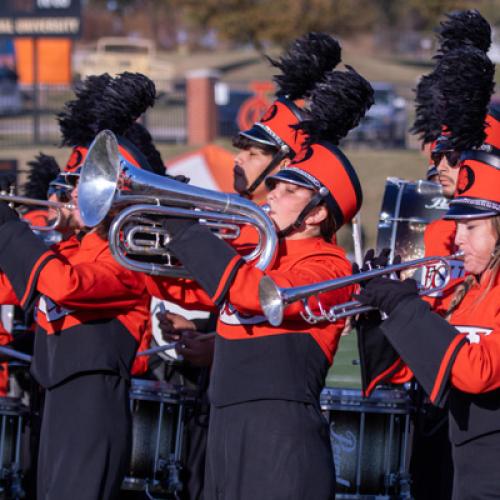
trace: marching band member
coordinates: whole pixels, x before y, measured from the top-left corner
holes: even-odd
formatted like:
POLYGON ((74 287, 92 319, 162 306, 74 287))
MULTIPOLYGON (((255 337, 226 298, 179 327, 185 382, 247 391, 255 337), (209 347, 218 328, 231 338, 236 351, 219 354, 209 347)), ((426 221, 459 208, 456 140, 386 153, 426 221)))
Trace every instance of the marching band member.
MULTIPOLYGON (((276 99, 266 111, 261 119, 248 130, 240 131, 233 141, 233 146, 240 150, 236 155, 233 173, 234 190, 241 195, 258 202, 265 196, 266 190, 264 179, 288 164, 301 151, 307 136, 295 127, 307 116, 307 110, 298 105, 301 99, 308 98, 315 85, 341 61, 341 48, 336 39, 326 33, 309 33, 294 41, 285 53, 278 60, 269 59, 272 65, 280 70, 281 74, 273 76, 277 86, 276 99)), ((196 332, 202 324, 206 331, 212 331, 216 323, 210 319, 206 322, 193 322, 177 314, 168 312, 159 314, 160 325, 167 341, 178 341, 184 331, 183 341, 178 343, 176 350, 187 361, 209 365, 213 354, 213 341, 200 340, 196 332)), ((243 228, 243 236, 238 241, 248 238, 252 239, 253 234, 243 228)))
MULTIPOLYGON (((37 485, 37 498, 109 499, 118 497, 121 484, 128 465, 131 440, 131 426, 128 393, 130 373, 137 348, 149 325, 149 298, 142 275, 122 268, 112 257, 107 241, 102 238, 103 227, 66 240, 48 249, 6 204, 0 205, 0 236, 1 300, 17 301, 26 311, 37 305, 37 328, 31 372, 46 390, 41 433, 37 485)), ((154 84, 142 75, 124 74, 113 80, 109 79, 102 88, 102 102, 119 117, 119 126, 126 130, 154 100, 154 84)), ((78 100, 68 102, 59 118, 66 140, 82 132, 82 127, 76 130, 77 118, 72 111, 83 103, 78 100)), ((136 159, 136 149, 120 150, 138 166, 149 167, 141 155, 136 159)), ((79 219, 77 190, 72 190, 72 201, 75 206, 74 217, 79 219)), ((98 131, 99 123, 94 123, 95 131, 88 124, 87 137, 98 131)), ((91 103, 86 101, 85 112, 92 113, 91 103)), ((113 117, 106 115, 104 127, 109 124, 113 117)), ((85 148, 89 145, 81 134, 80 139, 85 148)))
MULTIPOLYGON (((443 130, 439 111, 440 101, 439 82, 449 78, 460 78, 456 69, 453 75, 440 75, 436 67, 433 72, 423 77, 417 91, 417 118, 413 130, 419 133, 424 142, 430 144, 430 158, 433 169, 428 171, 427 175, 436 175, 436 179, 442 188, 443 196, 449 200, 454 196, 458 174, 458 165, 461 152, 451 148, 447 132, 443 130)), ((491 26, 477 10, 466 10, 446 14, 447 20, 441 23, 438 34, 440 46, 435 57, 437 63, 451 51, 463 47, 475 47, 486 55, 491 44, 491 26)), ((455 253, 454 236, 455 226, 452 221, 441 218, 432 222, 427 226, 424 234, 425 256, 447 256, 455 253)), ((426 266, 422 283, 439 281, 439 269, 434 266, 426 266)), ((463 263, 456 259, 451 265, 454 279, 463 275, 463 263)), ((486 144, 495 144, 495 127, 488 125, 486 144)), ((460 106, 464 93, 458 87, 455 101, 450 102, 450 106, 460 106)), ((488 115, 486 120, 494 126, 494 118, 488 115)), ((455 89, 458 85, 453 81, 452 85, 455 89)), ((466 85, 469 85, 470 79, 466 79, 466 85)))
POLYGON ((300 152, 306 136, 294 127, 307 116, 307 111, 299 104, 303 99, 307 99, 315 85, 322 80, 326 73, 334 69, 341 60, 341 48, 336 39, 326 33, 309 33, 294 41, 285 53, 277 60, 268 58, 272 65, 280 70, 281 74, 273 76, 274 81, 277 86, 276 99, 257 122, 249 130, 241 131, 233 140, 233 146, 240 150, 235 156, 234 177, 234 188, 236 192, 257 202, 266 196, 265 178, 287 165, 300 152))
POLYGON ((148 306, 143 279, 120 267, 111 256, 107 243, 94 232, 86 235, 80 242, 73 240, 49 250, 4 203, 0 208, 2 225, 0 266, 5 273, 2 277, 2 298, 9 296, 28 311, 39 297, 34 355, 31 371, 37 380, 46 390, 41 436, 38 473, 38 498, 113 498, 123 479, 130 440, 130 417, 127 410, 129 369, 148 320, 148 306))
MULTIPOLYGON (((474 47, 463 47, 448 52, 441 57, 435 70, 441 104, 440 121, 446 133, 446 141, 450 150, 465 151, 471 149, 478 150, 478 154, 496 154, 497 149, 486 141, 495 136, 488 113, 491 96, 494 88, 494 67, 484 52, 474 47)), ((365 334, 360 330, 360 349, 362 358, 366 358, 366 363, 362 363, 365 394, 369 395, 376 385, 388 380, 394 381, 395 374, 399 373, 403 377, 397 381, 402 382, 411 379, 411 370, 403 375, 400 360, 396 352, 386 345, 383 358, 378 356, 370 358, 369 354, 379 342, 386 342, 382 336, 371 333, 365 334)))
MULTIPOLYGON (((306 117, 307 112, 299 103, 299 99, 307 97, 317 82, 323 78, 326 72, 332 70, 340 61, 340 46, 332 36, 322 33, 310 33, 295 40, 286 52, 277 60, 269 60, 282 73, 273 77, 278 88, 277 97, 259 121, 248 130, 241 131, 233 140, 233 145, 240 150, 236 155, 233 173, 234 188, 236 192, 259 203, 265 198, 266 190, 264 179, 288 165, 300 151, 306 138, 305 134, 293 127, 306 117)), ((187 379, 192 378, 195 367, 199 367, 201 386, 208 384, 207 368, 212 364, 214 345, 214 338, 205 334, 214 332, 217 322, 217 317, 215 313, 204 320, 189 320, 178 314, 166 312, 158 314, 159 325, 164 339, 169 342, 177 342, 176 351, 188 366, 181 370, 187 373, 187 379)), ((186 461, 192 473, 188 478, 185 491, 181 492, 182 498, 199 498, 202 493, 203 482, 197 479, 203 478, 203 470, 194 471, 204 466, 205 457, 199 457, 206 445, 206 424, 202 418, 201 423, 205 426, 202 430, 199 423, 187 424, 188 431, 187 442, 192 440, 196 447, 188 446, 186 461)), ((238 241, 253 240, 253 231, 244 229, 238 241)))
POLYGON ((489 153, 467 152, 461 166, 458 195, 452 201, 445 217, 457 223, 455 243, 464 253, 464 265, 467 276, 456 281, 436 303, 435 311, 446 316, 449 322, 430 310, 428 305, 418 297, 416 287, 412 281, 399 282, 385 279, 372 280, 361 293, 361 301, 378 307, 389 315, 389 319, 382 323, 381 330, 411 369, 434 403, 440 405, 449 399, 450 432, 453 448, 454 476, 454 499, 497 498, 500 490, 496 465, 500 456, 500 407, 499 403, 500 373, 499 341, 500 335, 500 285, 499 276, 500 200, 498 187, 500 180, 500 156, 489 153))
MULTIPOLYGON (((152 276, 147 278, 148 289, 155 295, 198 308, 202 305, 221 308, 218 325, 209 392, 211 403, 204 498, 251 499, 264 496, 268 498, 331 498, 334 493, 335 476, 328 430, 319 410, 319 395, 338 343, 343 324, 319 323, 311 326, 301 318, 301 305, 293 305, 285 310, 284 323, 278 327, 271 326, 263 315, 258 296, 258 284, 263 276, 269 276, 282 286, 302 285, 349 274, 351 266, 342 250, 331 242, 332 234, 358 211, 361 203, 361 189, 353 168, 336 145, 359 120, 373 101, 373 89, 350 67, 346 72, 334 71, 328 73, 312 92, 312 102, 322 102, 316 109, 311 103, 311 118, 297 126, 309 135, 308 144, 292 163, 267 179, 270 215, 280 236, 279 249, 273 264, 264 272, 245 262, 232 247, 192 220, 166 219, 165 223, 172 235, 171 249, 200 285, 187 280, 175 281, 152 276), (327 136, 331 142, 316 142, 327 136)), ((346 290, 323 295, 324 304, 345 300, 346 290)))
MULTIPOLYGON (((366 338, 372 334, 374 339, 384 335, 411 370, 433 403, 441 406, 449 401, 450 432, 454 466, 453 498, 481 498, 498 496, 499 486, 496 476, 488 467, 499 455, 498 439, 500 427, 494 422, 498 421, 497 389, 500 385, 496 371, 495 347, 500 319, 498 277, 499 212, 498 179, 500 156, 495 148, 484 144, 487 134, 485 118, 494 83, 494 67, 482 51, 471 47, 452 50, 439 61, 437 69, 443 76, 439 83, 445 111, 441 119, 448 133, 447 138, 452 149, 462 151, 456 196, 452 199, 445 218, 456 223, 454 244, 463 251, 466 276, 451 281, 440 296, 428 299, 433 305, 434 313, 417 295, 417 289, 413 281, 396 282, 382 278, 368 282, 360 297, 361 302, 377 306, 390 316, 378 329, 366 332, 366 338), (451 103, 460 98, 463 104, 459 111, 451 103), (450 82, 450 76, 459 74, 460 78, 450 82)), ((391 373, 401 369, 401 363, 396 360, 391 373)))

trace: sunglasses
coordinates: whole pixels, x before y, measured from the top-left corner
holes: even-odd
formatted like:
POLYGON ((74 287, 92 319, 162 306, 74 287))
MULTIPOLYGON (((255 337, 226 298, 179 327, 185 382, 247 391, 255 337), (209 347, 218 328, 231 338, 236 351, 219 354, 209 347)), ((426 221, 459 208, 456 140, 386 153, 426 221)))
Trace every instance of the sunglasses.
POLYGON ((450 167, 454 167, 458 166, 461 155, 461 151, 447 151, 445 152, 436 152, 431 154, 431 158, 433 162, 436 167, 439 165, 442 160, 443 156, 445 157, 450 167))
POLYGON ((71 192, 72 190, 67 187, 56 185, 54 186, 50 186, 47 194, 49 198, 51 195, 55 195, 57 199, 57 201, 64 203, 66 203, 70 202, 71 198, 71 192))

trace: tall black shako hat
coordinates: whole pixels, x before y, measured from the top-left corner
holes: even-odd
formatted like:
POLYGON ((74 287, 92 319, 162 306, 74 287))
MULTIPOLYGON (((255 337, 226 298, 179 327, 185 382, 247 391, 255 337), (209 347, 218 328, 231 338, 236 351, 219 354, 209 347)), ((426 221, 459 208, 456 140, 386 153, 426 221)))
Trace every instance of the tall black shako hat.
POLYGON ((306 134, 307 140, 301 152, 289 165, 266 179, 267 186, 271 189, 276 181, 289 182, 313 190, 315 194, 294 223, 281 234, 286 236, 294 229, 300 227, 308 213, 323 200, 334 220, 336 231, 359 211, 362 201, 362 190, 357 174, 347 158, 338 147, 339 142, 353 128, 357 126, 374 101, 371 84, 348 65, 346 71, 333 70, 326 75, 322 82, 316 85, 310 96, 309 117, 295 126, 306 134))
POLYGON ((484 51, 471 46, 464 46, 448 52, 440 58, 435 71, 437 72, 439 93, 441 97, 441 120, 449 143, 454 150, 463 151, 479 148, 484 142, 486 138, 486 119, 492 94, 495 86, 494 78, 495 72, 495 67, 484 51))
POLYGON ((448 142, 453 149, 462 152, 460 159, 460 169, 456 193, 444 218, 452 219, 485 217, 495 215, 499 210, 498 174, 500 170, 500 151, 491 145, 485 148, 484 143, 487 137, 486 120, 495 84, 494 79, 495 69, 493 64, 483 51, 471 46, 465 46, 448 52, 439 60, 436 71, 439 75, 439 90, 443 100, 442 122, 446 132, 448 142))
MULTIPOLYGON (((476 10, 465 10, 463 11, 456 11, 446 14, 446 20, 440 23, 438 30, 438 39, 440 45, 434 58, 437 62, 449 52, 457 49, 471 47, 483 52, 486 55, 491 45, 491 27, 484 17, 476 10)), ((447 134, 443 133, 438 136, 435 146, 432 148, 434 153, 439 153, 447 151, 451 151, 455 148, 447 139, 447 134)), ((441 109, 438 114, 442 113, 443 102, 438 100, 435 104, 436 109, 441 109)))
POLYGON ((119 151, 125 159, 135 166, 158 173, 149 163, 141 149, 141 144, 135 144, 130 136, 127 140, 127 132, 141 115, 150 107, 154 105, 156 94, 155 84, 143 74, 126 72, 112 78, 108 73, 90 76, 76 86, 75 93, 76 99, 67 102, 57 117, 62 135, 62 145, 70 146, 74 148, 65 170, 73 172, 80 167, 84 159, 88 147, 99 132, 106 129, 111 130, 117 137, 119 145, 119 151))

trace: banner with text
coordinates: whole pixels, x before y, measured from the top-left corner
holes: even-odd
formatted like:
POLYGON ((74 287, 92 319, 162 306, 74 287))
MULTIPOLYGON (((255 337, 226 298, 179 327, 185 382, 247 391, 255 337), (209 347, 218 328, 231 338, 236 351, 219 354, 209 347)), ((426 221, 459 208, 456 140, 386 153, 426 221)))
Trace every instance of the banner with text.
POLYGON ((81 0, 0 0, 0 37, 65 37, 78 38, 81 34, 81 0))

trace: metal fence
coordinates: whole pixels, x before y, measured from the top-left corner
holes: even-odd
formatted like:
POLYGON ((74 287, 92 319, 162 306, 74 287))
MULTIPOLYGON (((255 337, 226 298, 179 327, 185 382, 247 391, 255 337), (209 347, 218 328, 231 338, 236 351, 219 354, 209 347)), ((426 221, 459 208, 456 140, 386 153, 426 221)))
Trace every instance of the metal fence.
MULTIPOLYGON (((18 94, 3 92, 0 88, 0 147, 13 147, 29 145, 59 145, 61 138, 56 116, 62 109, 65 102, 75 97, 72 90, 66 87, 41 87, 37 92, 31 87, 20 89, 18 94)), ((146 112, 141 119, 148 128, 156 142, 173 143, 182 143, 187 141, 186 122, 186 102, 184 86, 180 86, 168 93, 160 93, 154 107, 146 112)))

